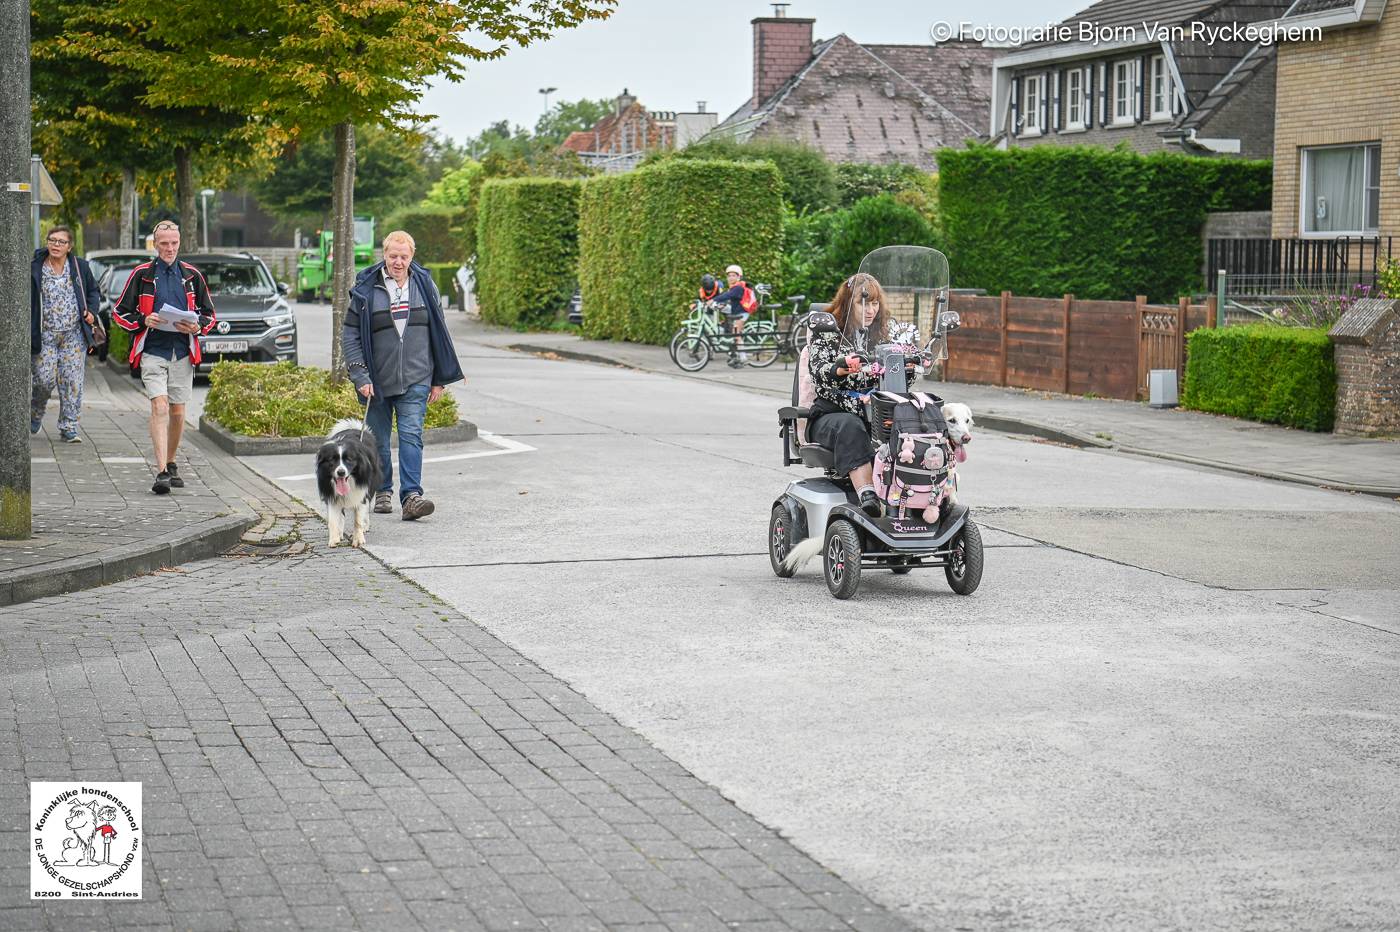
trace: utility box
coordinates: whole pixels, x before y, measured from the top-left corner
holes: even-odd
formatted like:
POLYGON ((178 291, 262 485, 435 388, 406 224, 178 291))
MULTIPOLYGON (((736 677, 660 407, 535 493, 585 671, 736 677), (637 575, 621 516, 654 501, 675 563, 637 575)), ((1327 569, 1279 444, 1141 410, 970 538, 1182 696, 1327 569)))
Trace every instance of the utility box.
POLYGON ((1179 405, 1177 370, 1173 369, 1155 369, 1149 371, 1149 405, 1156 408, 1173 408, 1179 405))

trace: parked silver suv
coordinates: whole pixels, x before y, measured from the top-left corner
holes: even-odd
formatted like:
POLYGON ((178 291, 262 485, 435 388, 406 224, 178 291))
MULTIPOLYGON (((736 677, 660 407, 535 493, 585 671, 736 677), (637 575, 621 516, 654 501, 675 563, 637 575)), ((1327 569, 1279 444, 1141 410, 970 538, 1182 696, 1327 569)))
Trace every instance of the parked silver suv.
POLYGON ((204 274, 216 310, 217 324, 210 333, 201 337, 202 362, 197 371, 206 372, 221 360, 260 362, 298 361, 296 315, 286 299, 289 285, 275 281, 263 262, 252 254, 195 253, 180 256, 204 274))

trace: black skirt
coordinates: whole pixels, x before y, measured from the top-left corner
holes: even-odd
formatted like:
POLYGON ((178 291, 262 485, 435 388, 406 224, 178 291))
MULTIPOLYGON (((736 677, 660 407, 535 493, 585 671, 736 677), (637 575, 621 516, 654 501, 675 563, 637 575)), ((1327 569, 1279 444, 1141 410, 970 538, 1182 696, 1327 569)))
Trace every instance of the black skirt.
MULTIPOLYGON (((856 415, 841 410, 821 413, 808 423, 807 437, 810 442, 820 445, 832 451, 834 468, 837 473, 844 475, 873 461, 873 447, 868 428, 864 420, 856 415)), ((819 406, 813 406, 815 415, 819 406)))

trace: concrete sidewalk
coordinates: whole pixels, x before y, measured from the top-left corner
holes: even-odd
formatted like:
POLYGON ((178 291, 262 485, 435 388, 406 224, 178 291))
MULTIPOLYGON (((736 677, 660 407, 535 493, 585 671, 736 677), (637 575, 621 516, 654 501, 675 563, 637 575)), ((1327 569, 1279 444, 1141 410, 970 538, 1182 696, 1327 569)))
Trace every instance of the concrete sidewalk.
MULTIPOLYGON (((1063 443, 1173 460, 1189 464, 1345 491, 1400 498, 1400 442, 1339 437, 1181 409, 1155 409, 1141 403, 951 382, 930 382, 932 389, 944 398, 969 404, 980 427, 1028 434, 1063 443)), ((715 382, 785 398, 791 393, 793 367, 780 361, 765 369, 731 369, 718 357, 699 373, 684 373, 670 359, 665 348, 620 342, 587 340, 570 333, 520 333, 472 321, 468 327, 471 339, 486 345, 618 365, 715 382)))
POLYGON ((148 404, 133 382, 90 360, 87 370, 80 432, 83 444, 65 444, 56 435, 57 400, 51 402, 40 432, 31 438, 32 537, 26 541, 0 541, 0 606, 102 585, 157 569, 212 556, 238 543, 242 535, 259 520, 255 509, 247 502, 235 462, 209 444, 201 444, 192 424, 187 427, 178 457, 185 488, 159 498, 151 492, 153 473, 149 463, 148 404))

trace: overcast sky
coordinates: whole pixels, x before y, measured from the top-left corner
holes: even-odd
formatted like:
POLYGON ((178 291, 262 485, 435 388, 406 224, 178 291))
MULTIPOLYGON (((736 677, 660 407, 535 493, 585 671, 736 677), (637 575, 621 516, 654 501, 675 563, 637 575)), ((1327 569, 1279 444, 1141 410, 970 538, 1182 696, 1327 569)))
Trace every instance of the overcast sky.
MULTIPOLYGON (((627 87, 648 109, 690 111, 700 99, 724 118, 750 96, 752 85, 752 18, 772 14, 771 4, 754 0, 620 0, 611 18, 561 33, 546 43, 511 51, 501 60, 471 64, 462 83, 436 81, 420 103, 419 112, 437 114, 436 129, 460 142, 501 118, 532 128, 545 107, 539 88, 558 87, 550 99, 611 98, 627 87)), ((998 26, 1041 24, 1061 20, 1088 6, 1093 0, 953 0, 944 3, 912 0, 792 0, 789 16, 815 18, 814 37, 821 40, 843 32, 860 43, 929 43, 929 29, 935 21, 967 22, 998 26)))

